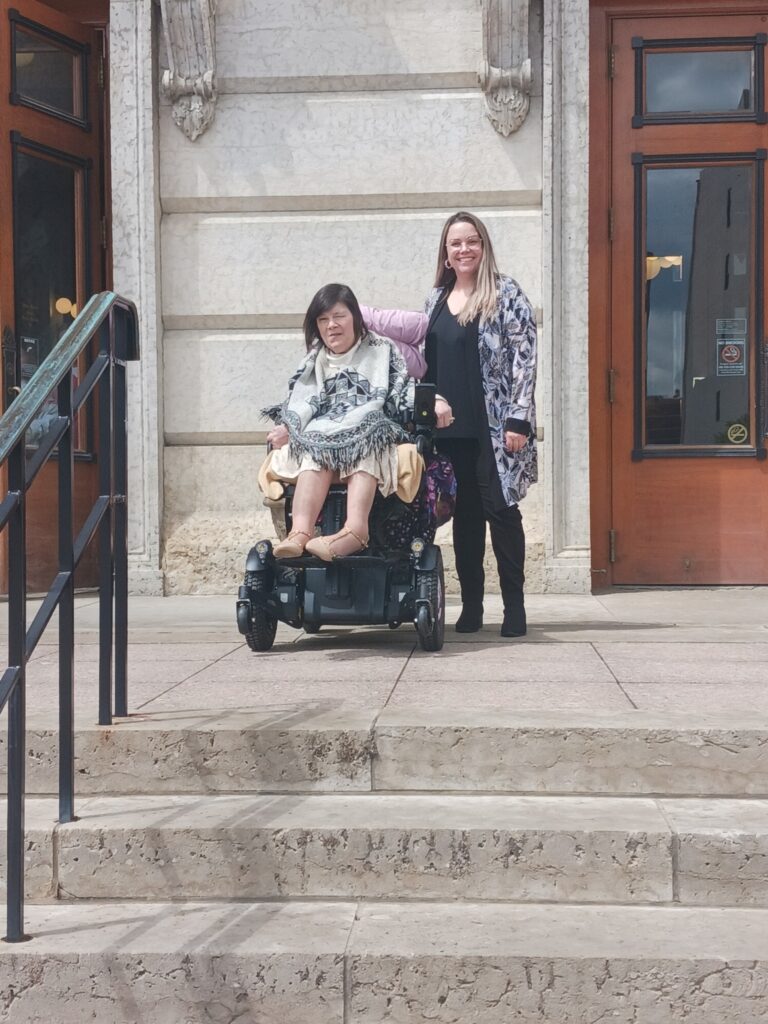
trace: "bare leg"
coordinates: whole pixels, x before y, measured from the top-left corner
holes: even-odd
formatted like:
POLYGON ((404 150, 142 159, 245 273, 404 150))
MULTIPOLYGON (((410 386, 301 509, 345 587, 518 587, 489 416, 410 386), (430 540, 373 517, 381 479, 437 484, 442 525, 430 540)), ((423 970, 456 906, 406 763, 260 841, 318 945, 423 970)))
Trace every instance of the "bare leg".
MULTIPOLYGON (((365 472, 358 472, 351 475, 347 480, 347 516, 344 528, 351 531, 362 539, 367 541, 368 535, 368 519, 377 488, 377 481, 375 477, 365 472)), ((352 553, 360 549, 360 543, 353 534, 344 536, 333 544, 333 553, 338 556, 352 553)))
POLYGON ((314 536, 316 520, 326 498, 333 474, 327 470, 315 471, 302 471, 297 478, 292 509, 292 525, 290 534, 273 548, 274 556, 279 559, 300 557, 304 553, 306 545, 314 536))
POLYGON ((357 472, 348 478, 347 485, 347 511, 346 526, 364 538, 368 537, 368 519, 375 496, 377 487, 377 479, 367 472, 357 472))
POLYGON ((347 516, 344 528, 336 534, 313 539, 306 544, 306 551, 326 561, 356 553, 368 544, 368 518, 377 488, 377 479, 366 472, 358 472, 347 478, 347 516))
POLYGON ((315 526, 318 517, 328 493, 332 481, 333 475, 330 470, 308 470, 300 473, 297 479, 292 508, 292 532, 302 531, 310 536, 314 536, 315 526))

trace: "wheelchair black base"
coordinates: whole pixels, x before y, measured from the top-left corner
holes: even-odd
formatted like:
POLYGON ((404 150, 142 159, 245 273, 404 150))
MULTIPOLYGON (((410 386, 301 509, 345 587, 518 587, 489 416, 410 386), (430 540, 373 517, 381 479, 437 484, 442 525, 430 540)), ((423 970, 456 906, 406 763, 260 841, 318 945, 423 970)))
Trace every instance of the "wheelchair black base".
POLYGON ((267 651, 273 646, 278 621, 313 634, 323 626, 387 625, 393 629, 406 622, 414 623, 421 649, 435 651, 442 649, 444 636, 445 596, 442 556, 438 546, 424 543, 408 552, 379 554, 367 552, 326 562, 308 554, 299 558, 278 560, 274 558, 271 541, 262 540, 252 548, 247 557, 245 579, 237 595, 237 627, 253 651, 267 651))

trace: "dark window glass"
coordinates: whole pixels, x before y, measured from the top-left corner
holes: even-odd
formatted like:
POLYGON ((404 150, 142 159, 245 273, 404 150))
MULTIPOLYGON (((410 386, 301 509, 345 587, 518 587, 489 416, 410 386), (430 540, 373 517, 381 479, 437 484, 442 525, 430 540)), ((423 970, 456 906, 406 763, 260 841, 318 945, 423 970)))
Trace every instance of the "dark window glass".
POLYGON ((754 50, 724 50, 708 49, 699 51, 647 52, 645 56, 645 109, 647 114, 686 114, 697 115, 754 111, 754 50))
MULTIPOLYGON (((82 172, 75 168, 21 151, 16 151, 14 184, 15 224, 14 268, 16 295, 16 328, 21 357, 22 388, 28 382, 77 314, 77 250, 76 219, 78 207, 77 194, 82 172)), ((50 405, 32 425, 27 435, 29 444, 35 444, 45 431, 50 417, 55 415, 55 402, 52 396, 50 405)))
POLYGON ((646 176, 646 255, 643 320, 645 333, 645 443, 649 445, 741 445, 753 443, 750 415, 750 372, 753 337, 750 316, 750 297, 753 284, 753 167, 745 165, 647 169, 646 176))
POLYGON ((14 54, 16 95, 23 100, 78 119, 84 119, 84 96, 83 55, 80 51, 68 48, 45 36, 18 26, 14 26, 14 54))

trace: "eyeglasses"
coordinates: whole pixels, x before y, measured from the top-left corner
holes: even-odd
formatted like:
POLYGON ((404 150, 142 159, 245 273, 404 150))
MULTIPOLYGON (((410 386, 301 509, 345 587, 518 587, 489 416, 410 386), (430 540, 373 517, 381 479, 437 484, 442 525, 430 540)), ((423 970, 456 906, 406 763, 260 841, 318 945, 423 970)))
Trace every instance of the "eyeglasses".
POLYGON ((327 324, 331 322, 340 323, 345 322, 352 314, 348 312, 340 312, 336 313, 324 313, 317 317, 317 324, 327 324))
POLYGON ((457 240, 453 240, 448 243, 448 249, 452 252, 457 252, 464 248, 475 250, 482 248, 482 239, 476 236, 467 239, 457 240))

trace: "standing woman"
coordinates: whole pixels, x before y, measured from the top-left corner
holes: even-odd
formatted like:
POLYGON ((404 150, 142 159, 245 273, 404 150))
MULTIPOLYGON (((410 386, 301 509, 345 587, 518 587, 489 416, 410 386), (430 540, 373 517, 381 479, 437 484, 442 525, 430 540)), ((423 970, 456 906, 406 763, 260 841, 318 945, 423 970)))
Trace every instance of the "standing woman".
MULTIPOLYGON (((517 282, 499 273, 487 229, 480 219, 462 210, 446 221, 440 240, 435 285, 425 304, 426 316, 420 318, 425 337, 426 381, 437 385, 438 449, 452 460, 457 482, 456 508, 452 526, 457 571, 461 588, 462 610, 455 628, 460 632, 472 633, 482 628, 486 523, 490 524, 491 539, 497 563, 504 606, 502 637, 523 637, 527 629, 523 590, 524 578, 525 538, 518 504, 537 477, 535 434, 536 325, 531 305, 517 282)), ((392 314, 363 307, 363 315, 370 327, 386 332, 386 326, 378 327, 379 319, 392 314)), ((413 327, 417 313, 407 321, 413 327)))

